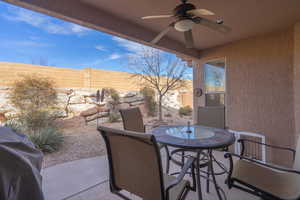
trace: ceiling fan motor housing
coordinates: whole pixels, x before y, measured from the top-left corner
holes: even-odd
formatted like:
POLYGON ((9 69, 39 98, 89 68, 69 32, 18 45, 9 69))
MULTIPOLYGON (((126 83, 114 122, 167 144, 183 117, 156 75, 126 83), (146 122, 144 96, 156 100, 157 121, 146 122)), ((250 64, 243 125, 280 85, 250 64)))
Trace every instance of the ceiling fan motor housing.
POLYGON ((174 17, 175 16, 179 18, 179 19, 191 17, 190 14, 187 13, 187 11, 192 10, 197 8, 192 4, 188 3, 184 3, 179 5, 173 10, 174 17))

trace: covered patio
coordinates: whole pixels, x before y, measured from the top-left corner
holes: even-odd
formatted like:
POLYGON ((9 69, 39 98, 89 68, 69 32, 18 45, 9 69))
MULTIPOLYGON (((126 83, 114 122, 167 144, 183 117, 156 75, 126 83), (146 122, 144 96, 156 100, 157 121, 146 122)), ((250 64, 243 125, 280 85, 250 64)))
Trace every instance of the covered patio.
MULTIPOLYGON (((46 200, 55 200, 59 199, 74 200, 122 200, 118 196, 111 194, 109 187, 107 157, 102 155, 101 157, 97 157, 74 161, 47 168, 42 172, 44 179, 44 183, 43 187, 46 200), (64 173, 64 177, 60 176, 64 173)), ((236 189, 228 190, 227 186, 223 184, 225 180, 225 176, 218 177, 218 181, 225 192, 227 196, 227 199, 234 200, 255 200, 259 198, 236 189)), ((212 200, 218 198, 212 186, 210 193, 203 192, 203 199, 212 200)), ((194 200, 198 198, 195 192, 190 192, 186 199, 189 200, 194 200)), ((225 161, 222 153, 217 153, 216 155, 219 160, 225 161)), ((172 164, 171 173, 179 170, 180 169, 172 164)), ((134 200, 139 200, 142 199, 128 193, 127 194, 134 200)), ((206 191, 205 185, 203 180, 202 190, 206 191)), ((191 179, 190 177, 186 177, 187 179, 191 179)))
MULTIPOLYGON (((173 53, 190 62, 193 69, 193 79, 194 95, 193 99, 194 123, 199 125, 199 108, 207 106, 207 98, 209 94, 205 87, 205 67, 210 61, 219 60, 224 61, 225 80, 224 103, 225 110, 224 117, 226 128, 235 131, 241 131, 260 134, 265 136, 265 142, 269 144, 294 148, 300 132, 300 2, 296 0, 282 1, 283 0, 243 1, 235 0, 223 2, 215 0, 189 0, 198 8, 204 8, 213 11, 215 15, 205 17, 213 21, 223 20, 225 25, 232 29, 228 34, 223 35, 204 26, 193 27, 193 48, 186 48, 186 40, 181 32, 174 30, 169 31, 163 38, 154 44, 152 40, 174 20, 172 18, 145 20, 140 18, 146 15, 170 14, 179 1, 139 0, 126 1, 116 0, 107 1, 87 0, 53 0, 49 1, 35 0, 4 0, 10 3, 84 26, 173 53)), ((98 172, 104 176, 96 178, 93 184, 88 183, 78 188, 77 192, 72 190, 86 181, 81 173, 74 175, 67 173, 63 173, 66 177, 58 177, 55 170, 64 170, 64 166, 57 166, 44 170, 46 199, 119 199, 110 193, 107 180, 108 176, 106 157, 100 157, 94 159, 65 164, 70 169, 84 166, 96 173, 98 165, 103 165, 102 171, 98 172), (55 185, 59 178, 70 181, 74 185, 66 195, 63 191, 59 197, 55 196, 62 188, 55 185)), ((291 167, 293 160, 287 153, 266 148, 266 161, 284 166, 291 167)), ((228 190, 224 184, 225 176, 219 176, 218 181, 223 189, 225 188, 228 199, 256 199, 258 198, 235 189, 228 190)), ((204 193, 204 199, 216 199, 213 189, 209 194, 204 193)), ((198 199, 192 191, 186 199, 198 199)), ((223 153, 217 152, 217 158, 224 160, 223 153)), ((71 186, 62 180, 64 189, 71 186)))

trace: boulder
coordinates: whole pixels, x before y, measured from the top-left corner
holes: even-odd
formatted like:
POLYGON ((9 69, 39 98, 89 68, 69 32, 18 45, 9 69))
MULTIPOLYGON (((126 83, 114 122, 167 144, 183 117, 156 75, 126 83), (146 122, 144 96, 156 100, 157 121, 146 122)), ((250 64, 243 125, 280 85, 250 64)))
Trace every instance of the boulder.
POLYGON ((125 98, 128 98, 133 97, 138 95, 138 92, 129 92, 125 93, 124 95, 121 95, 125 98))
POLYGON ((122 98, 120 102, 123 103, 131 103, 139 101, 143 101, 145 99, 141 96, 133 96, 135 97, 130 97, 122 98))
POLYGON ((90 91, 80 90, 76 90, 75 93, 76 95, 86 97, 96 97, 96 92, 94 91, 90 91))
POLYGON ((130 106, 135 106, 140 105, 145 103, 142 101, 136 101, 138 102, 134 102, 130 103, 130 106))
POLYGON ((68 94, 64 93, 58 93, 57 98, 57 99, 59 103, 68 103, 69 98, 68 94))
POLYGON ((57 118, 64 118, 68 117, 67 109, 62 109, 60 110, 56 112, 55 112, 54 116, 57 118))
POLYGON ((80 115, 84 117, 94 115, 99 113, 97 112, 108 112, 109 110, 102 107, 95 106, 91 108, 81 112, 80 115))
POLYGON ((17 118, 17 113, 13 111, 11 112, 6 112, 4 115, 7 120, 9 120, 17 118))
POLYGON ((107 118, 109 116, 109 112, 101 112, 101 113, 89 116, 87 116, 85 120, 89 122, 90 121, 96 120, 98 118, 107 118))
POLYGON ((91 104, 71 104, 73 105, 68 105, 68 108, 69 112, 73 113, 75 115, 80 115, 80 113, 87 110, 95 107, 95 105, 91 104))
POLYGON ((68 89, 60 88, 55 90, 58 92, 56 93, 60 94, 64 94, 69 95, 73 93, 73 89, 68 89))
POLYGON ((82 97, 84 96, 80 96, 77 95, 73 96, 72 96, 69 101, 69 104, 84 104, 85 102, 84 98, 82 97))
POLYGON ((117 106, 119 110, 120 109, 126 109, 130 107, 130 104, 126 103, 122 103, 117 106))

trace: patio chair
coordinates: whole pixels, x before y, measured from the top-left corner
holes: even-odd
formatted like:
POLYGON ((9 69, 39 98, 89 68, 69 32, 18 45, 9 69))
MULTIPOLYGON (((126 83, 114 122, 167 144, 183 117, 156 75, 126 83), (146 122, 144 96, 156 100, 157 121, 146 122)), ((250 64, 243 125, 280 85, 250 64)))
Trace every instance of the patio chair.
POLYGON ((142 134, 137 132, 118 130, 100 126, 98 129, 105 141, 107 150, 109 166, 109 183, 111 192, 126 200, 130 200, 131 199, 120 190, 125 191, 140 197, 145 200, 183 200, 189 191, 195 189, 194 157, 189 158, 181 172, 177 177, 171 176, 163 173, 161 162, 161 158, 156 140, 154 136, 150 134, 142 134), (193 184, 192 188, 189 181, 183 179, 190 168, 192 169, 193 184))
POLYGON ((260 197, 266 200, 300 200, 300 138, 298 141, 297 148, 297 152, 293 149, 289 148, 270 145, 246 139, 241 139, 237 141, 242 143, 242 147, 241 156, 233 153, 226 153, 224 158, 228 158, 230 162, 230 170, 226 182, 229 188, 235 187, 244 191, 260 197), (284 151, 290 152, 294 159, 294 163, 293 168, 287 168, 276 165, 269 164, 267 163, 252 159, 243 155, 245 143, 255 143, 260 145, 264 145, 270 148, 278 149, 284 151), (239 158, 234 165, 233 161, 233 157, 239 158))
MULTIPOLYGON (((143 118, 142 114, 138 106, 133 108, 125 109, 120 109, 119 111, 121 115, 123 123, 123 126, 124 130, 133 131, 142 133, 146 133, 146 126, 144 125, 143 118)), ((164 148, 166 152, 166 171, 167 175, 169 173, 170 163, 171 158, 169 152, 167 145, 159 144, 159 149, 160 149, 164 148)))
POLYGON ((198 116, 197 123, 200 125, 217 128, 223 129, 227 128, 225 126, 225 107, 223 106, 212 106, 208 107, 199 107, 198 110, 198 116))
MULTIPOLYGON (((225 107, 223 106, 213 106, 201 107, 201 106, 198 108, 197 123, 199 125, 221 129, 225 129, 225 107)), ((227 172, 227 170, 225 166, 222 162, 218 161, 213 155, 213 160, 222 170, 222 172, 216 173, 220 175, 221 175, 227 172)), ((208 175, 207 182, 207 192, 209 192, 209 179, 210 175, 208 170, 207 173, 207 177, 208 175)), ((225 148, 219 149, 217 150, 221 151, 228 151, 228 147, 225 148)))

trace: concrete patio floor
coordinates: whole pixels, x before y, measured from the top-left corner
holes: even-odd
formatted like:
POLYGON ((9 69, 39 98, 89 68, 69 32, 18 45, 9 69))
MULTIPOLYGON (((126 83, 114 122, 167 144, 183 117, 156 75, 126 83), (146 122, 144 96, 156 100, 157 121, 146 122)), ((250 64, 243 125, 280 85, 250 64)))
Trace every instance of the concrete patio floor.
MULTIPOLYGON (((109 188, 107 159, 106 155, 105 156, 97 157, 79 160, 57 165, 43 170, 42 172, 43 178, 43 189, 46 200, 120 200, 120 198, 115 195, 111 194, 109 188)), ((228 200, 257 200, 259 198, 236 189, 228 190, 227 186, 224 184, 225 176, 217 176, 217 180, 219 184, 225 192, 228 200)), ((203 200, 210 200, 217 199, 216 192, 211 184, 210 193, 206 193, 204 178, 202 182, 203 200)), ((190 192, 186 199, 189 200, 197 200, 197 196, 195 192, 190 192)), ((215 155, 218 160, 222 160, 227 163, 224 159, 222 152, 216 152, 215 155)), ((177 171, 180 169, 172 164, 171 167, 171 172, 177 171)), ((128 195, 134 200, 139 198, 128 195)), ((188 179, 191 177, 187 176, 184 178, 188 179)), ((164 154, 163 159, 164 161, 164 154)))

